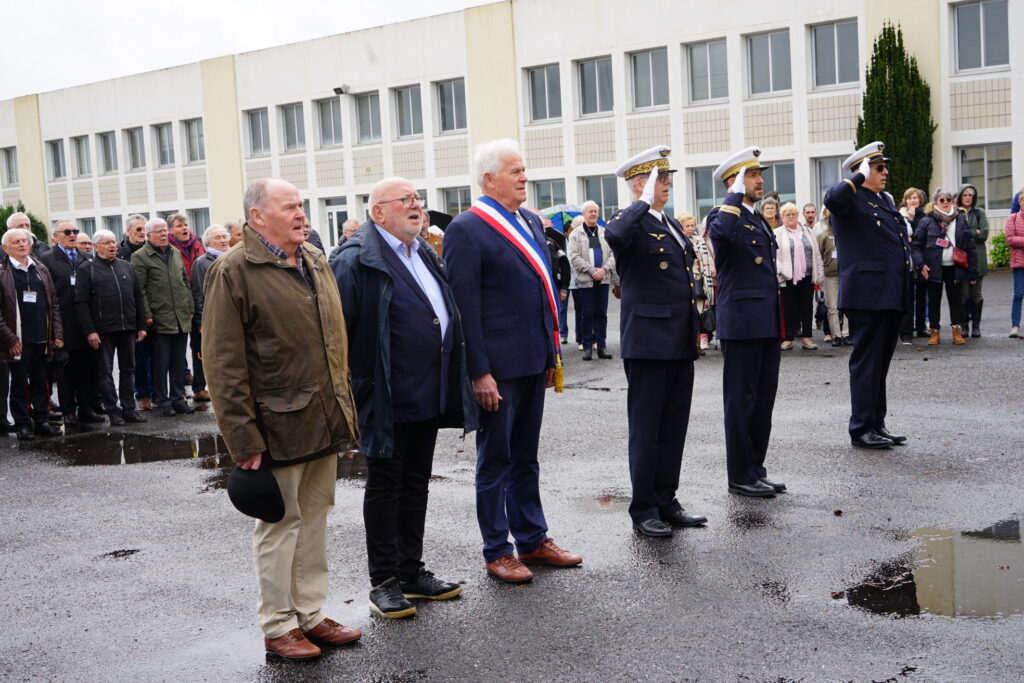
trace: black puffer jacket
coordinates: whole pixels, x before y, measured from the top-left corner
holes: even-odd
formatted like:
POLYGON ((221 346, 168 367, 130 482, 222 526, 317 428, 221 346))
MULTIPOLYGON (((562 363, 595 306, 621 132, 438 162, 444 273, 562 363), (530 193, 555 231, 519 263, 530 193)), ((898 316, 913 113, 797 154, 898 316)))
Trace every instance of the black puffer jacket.
POLYGON ((75 312, 83 334, 87 336, 93 332, 101 334, 125 331, 146 331, 145 307, 141 288, 131 264, 119 257, 111 261, 96 257, 78 268, 75 299, 76 305, 75 312))
POLYGON ((130 261, 132 255, 140 248, 145 245, 146 241, 144 239, 141 243, 135 244, 130 242, 127 235, 125 235, 119 244, 117 250, 117 258, 122 259, 126 261, 130 261))

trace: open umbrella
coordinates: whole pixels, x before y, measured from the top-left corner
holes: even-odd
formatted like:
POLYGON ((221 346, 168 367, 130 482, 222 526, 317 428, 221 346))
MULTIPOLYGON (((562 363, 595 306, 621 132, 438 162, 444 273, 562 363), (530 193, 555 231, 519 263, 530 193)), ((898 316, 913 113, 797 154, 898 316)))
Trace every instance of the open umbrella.
POLYGON ((444 231, 453 219, 453 217, 449 214, 434 210, 428 210, 431 226, 435 226, 444 231))

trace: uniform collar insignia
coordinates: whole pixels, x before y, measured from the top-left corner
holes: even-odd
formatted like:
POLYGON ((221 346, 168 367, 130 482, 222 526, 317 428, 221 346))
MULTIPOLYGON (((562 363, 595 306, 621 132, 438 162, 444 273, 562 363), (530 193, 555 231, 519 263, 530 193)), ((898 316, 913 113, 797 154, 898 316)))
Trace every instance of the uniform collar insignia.
POLYGON ((657 240, 659 240, 665 237, 666 237, 666 233, 647 233, 651 236, 657 240))

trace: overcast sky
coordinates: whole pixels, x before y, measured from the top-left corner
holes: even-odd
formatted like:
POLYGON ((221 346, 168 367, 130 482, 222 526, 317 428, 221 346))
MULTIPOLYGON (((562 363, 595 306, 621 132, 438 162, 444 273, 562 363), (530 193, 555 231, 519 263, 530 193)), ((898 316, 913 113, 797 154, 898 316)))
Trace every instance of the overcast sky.
POLYGON ((207 58, 253 50, 415 18, 440 14, 494 0, 248 0, 244 2, 213 0, 0 0, 0 23, 4 30, 0 59, 0 100, 193 62, 207 58))

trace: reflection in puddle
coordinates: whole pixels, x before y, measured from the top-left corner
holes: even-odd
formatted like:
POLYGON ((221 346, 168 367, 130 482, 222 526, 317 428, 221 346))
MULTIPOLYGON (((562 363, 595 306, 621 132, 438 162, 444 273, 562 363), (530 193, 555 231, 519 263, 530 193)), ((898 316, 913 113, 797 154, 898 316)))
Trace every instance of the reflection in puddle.
POLYGON ((919 529, 910 534, 922 543, 910 555, 882 565, 868 580, 849 589, 846 594, 849 603, 876 613, 906 616, 924 613, 960 617, 999 617, 1024 613, 1024 546, 1021 541, 1019 520, 1006 520, 981 530, 960 532, 940 529, 919 529))
POLYGON ((583 498, 581 502, 581 507, 587 512, 627 511, 631 502, 631 495, 627 494, 620 490, 606 490, 593 497, 589 496, 583 498))

